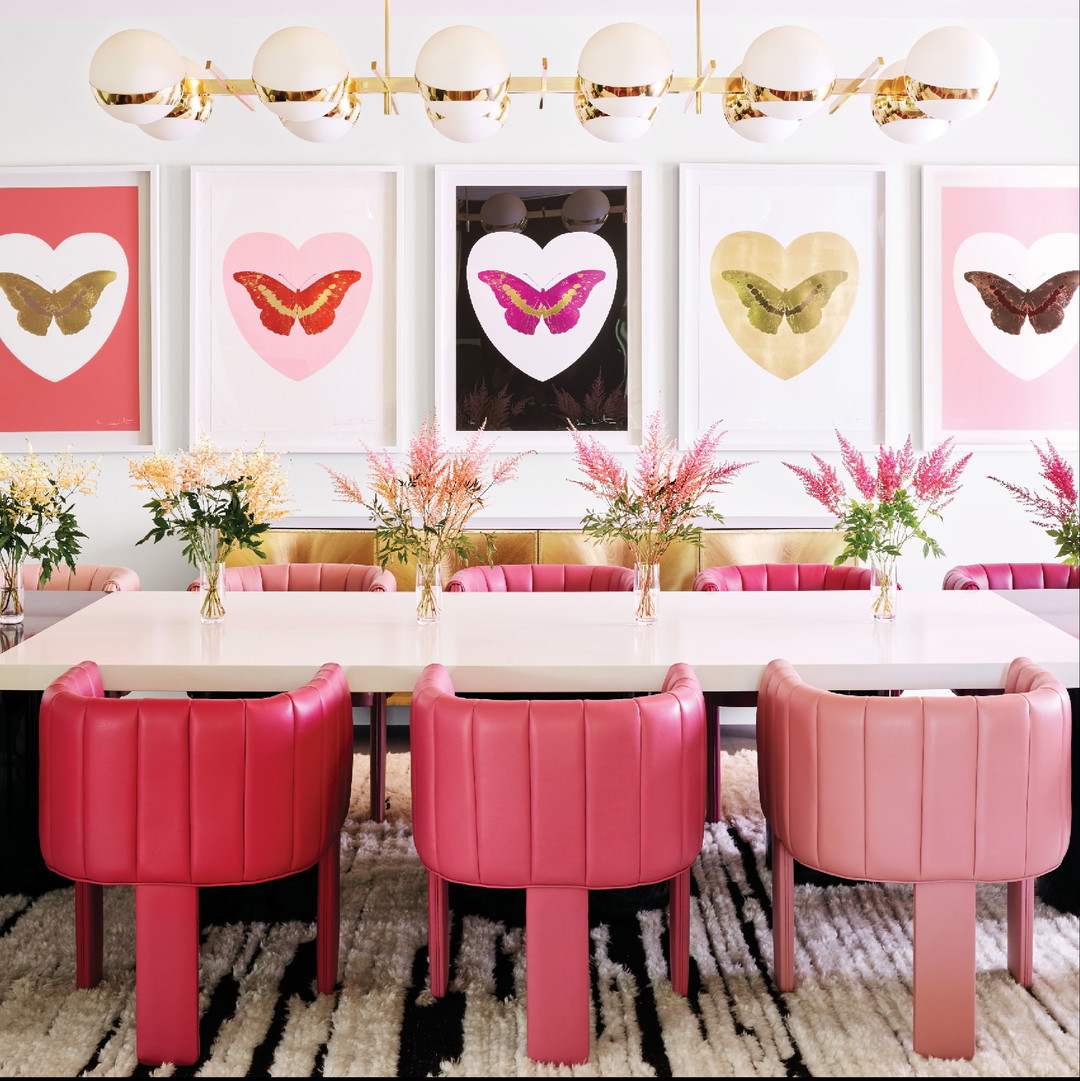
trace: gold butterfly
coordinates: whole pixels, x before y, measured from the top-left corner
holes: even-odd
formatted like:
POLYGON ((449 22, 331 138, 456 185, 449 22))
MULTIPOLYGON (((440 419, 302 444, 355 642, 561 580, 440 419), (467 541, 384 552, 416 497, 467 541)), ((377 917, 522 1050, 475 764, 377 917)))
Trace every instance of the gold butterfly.
POLYGON ((85 273, 54 293, 28 278, 14 272, 0 272, 0 288, 18 314, 17 321, 22 328, 38 336, 45 336, 53 319, 63 335, 77 334, 89 324, 92 312, 106 286, 116 279, 117 273, 107 270, 99 270, 85 273))
POLYGON ((806 278, 791 289, 784 290, 748 271, 724 270, 720 277, 733 286, 739 299, 748 310, 747 318, 752 326, 763 333, 776 334, 785 318, 794 334, 808 333, 820 324, 824 309, 834 291, 849 276, 845 270, 821 271, 806 278))

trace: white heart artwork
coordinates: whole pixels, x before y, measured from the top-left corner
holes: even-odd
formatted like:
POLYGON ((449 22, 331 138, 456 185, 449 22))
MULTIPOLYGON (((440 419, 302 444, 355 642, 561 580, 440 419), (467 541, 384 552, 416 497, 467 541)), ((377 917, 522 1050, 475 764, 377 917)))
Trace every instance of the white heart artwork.
POLYGON ((953 285, 959 306, 968 327, 982 349, 1002 368, 1023 381, 1031 381, 1051 370, 1066 358, 1080 340, 1080 301, 1071 296, 1064 308, 1064 318, 1057 327, 1038 333, 1030 318, 1019 316, 1019 333, 1004 330, 992 321, 993 309, 983 298, 983 290, 964 276, 972 272, 999 276, 1020 295, 1032 292, 1056 275, 1077 270, 1079 237, 1076 233, 1047 234, 1028 247, 1014 237, 998 233, 979 233, 967 237, 957 249, 953 264, 953 285))
POLYGON ((470 252, 466 272, 470 301, 484 332, 503 357, 527 375, 539 381, 549 380, 573 364, 596 339, 611 309, 618 281, 618 266, 612 246, 595 234, 579 232, 559 235, 542 247, 531 239, 515 233, 491 233, 477 241, 470 252))
POLYGON ((0 234, 0 340, 21 363, 44 379, 57 383, 85 366, 107 341, 119 317, 128 293, 129 267, 124 249, 114 237, 101 233, 80 233, 67 238, 54 248, 37 236, 20 233, 0 234))

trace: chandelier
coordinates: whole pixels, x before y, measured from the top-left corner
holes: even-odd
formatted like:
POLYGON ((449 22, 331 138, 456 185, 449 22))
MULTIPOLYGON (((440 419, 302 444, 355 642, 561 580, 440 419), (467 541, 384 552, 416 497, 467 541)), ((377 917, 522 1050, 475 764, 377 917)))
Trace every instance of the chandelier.
POLYGON ((381 96, 385 113, 397 113, 395 94, 420 94, 433 129, 455 142, 476 142, 497 135, 510 116, 512 100, 525 95, 537 96, 541 109, 548 95, 572 95, 577 118, 587 133, 610 143, 634 140, 649 131, 662 97, 683 93, 699 114, 707 96, 719 95, 726 122, 736 134, 756 142, 774 142, 792 135, 804 121, 827 106, 830 114, 855 95, 869 96, 872 119, 882 132, 899 143, 923 143, 942 134, 952 121, 971 117, 985 106, 996 90, 1000 64, 989 42, 968 27, 950 26, 929 31, 915 42, 904 59, 887 64, 880 56, 856 77, 838 78, 830 47, 817 33, 797 26, 778 26, 752 40, 738 68, 729 76, 717 75, 715 62, 702 63, 701 0, 696 0, 697 74, 687 77, 675 76, 669 47, 653 30, 633 22, 614 23, 594 33, 581 48, 576 76, 552 76, 543 58, 538 76, 512 76, 507 54, 496 38, 480 28, 457 24, 436 32, 419 50, 411 77, 389 75, 389 0, 385 0, 385 53, 382 67, 374 60, 365 76, 353 72, 340 45, 323 31, 307 26, 289 26, 271 35, 255 52, 250 78, 226 78, 208 61, 203 67, 181 54, 173 44, 152 30, 132 29, 116 33, 100 44, 91 61, 89 79, 95 99, 109 114, 163 140, 183 139, 205 128, 216 96, 253 97, 278 116, 285 130, 307 141, 326 142, 348 133, 357 122, 365 96, 381 96))

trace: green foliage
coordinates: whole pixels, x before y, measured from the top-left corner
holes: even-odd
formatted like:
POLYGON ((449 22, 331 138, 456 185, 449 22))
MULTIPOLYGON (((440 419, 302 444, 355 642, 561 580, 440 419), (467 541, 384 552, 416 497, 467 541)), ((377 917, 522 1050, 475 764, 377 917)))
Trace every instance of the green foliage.
MULTIPOLYGON (((902 545, 913 536, 923 542, 923 555, 943 556, 944 552, 938 543, 925 532, 916 507, 912 502, 906 488, 899 488, 891 500, 882 502, 849 500, 846 505, 847 509, 835 528, 844 534, 845 547, 833 562, 836 567, 855 558, 866 563, 874 553, 896 556, 900 556, 902 545)), ((931 511, 927 515, 940 519, 940 515, 931 511)))
POLYGON ((48 581, 57 565, 65 564, 74 572, 77 559, 81 551, 80 540, 86 536, 78 527, 71 496, 54 495, 53 500, 47 503, 33 499, 27 504, 9 504, 0 494, 0 551, 4 551, 7 562, 17 564, 32 561, 41 562, 41 581, 48 581))

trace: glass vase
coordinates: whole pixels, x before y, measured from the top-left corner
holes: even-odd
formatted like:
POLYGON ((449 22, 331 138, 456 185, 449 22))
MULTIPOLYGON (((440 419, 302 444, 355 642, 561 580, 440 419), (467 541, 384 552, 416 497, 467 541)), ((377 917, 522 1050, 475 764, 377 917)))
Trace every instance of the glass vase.
POLYGON ((225 564, 221 562, 213 562, 199 569, 200 615, 202 622, 212 624, 218 624, 224 621, 226 613, 225 602, 226 585, 225 580, 225 564))
POLYGON ((871 579, 872 615, 875 620, 890 621, 896 618, 897 587, 896 570, 897 557, 889 554, 873 553, 870 558, 871 579))
POLYGON ((420 562, 416 568, 416 592, 417 622, 422 625, 434 624, 439 620, 442 588, 440 563, 420 562))
POLYGON ((634 619, 637 624, 648 625, 656 623, 658 618, 658 601, 660 589, 660 563, 635 563, 634 572, 634 588, 636 601, 634 619))
POLYGON ((22 582, 22 563, 14 553, 6 550, 0 550, 0 624, 21 624, 24 618, 24 590, 22 582))

